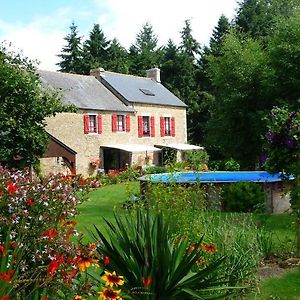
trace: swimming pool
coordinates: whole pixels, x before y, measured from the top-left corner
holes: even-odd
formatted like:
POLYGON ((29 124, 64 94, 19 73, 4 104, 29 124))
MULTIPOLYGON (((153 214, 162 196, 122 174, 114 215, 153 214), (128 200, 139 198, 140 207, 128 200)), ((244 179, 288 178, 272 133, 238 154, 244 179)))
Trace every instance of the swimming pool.
MULTIPOLYGON (((159 182, 166 183, 170 182, 183 183, 222 183, 245 182, 268 183, 282 182, 281 173, 271 174, 265 171, 210 171, 208 172, 190 172, 168 173, 146 175, 140 178, 141 181, 159 182)), ((294 178, 291 176, 288 179, 290 180, 294 178)))

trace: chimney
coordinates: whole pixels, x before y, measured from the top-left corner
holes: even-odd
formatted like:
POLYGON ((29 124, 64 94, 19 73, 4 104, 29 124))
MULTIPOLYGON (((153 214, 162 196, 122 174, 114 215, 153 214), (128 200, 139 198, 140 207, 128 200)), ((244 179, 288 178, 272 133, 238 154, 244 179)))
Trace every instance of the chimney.
MULTIPOLYGON (((91 69, 90 71, 90 75, 96 77, 96 79, 100 80, 100 74, 105 72, 106 71, 102 68, 94 68, 96 69, 91 69)), ((103 73, 102 76, 104 75, 103 73)))
POLYGON ((160 69, 155 67, 155 68, 150 69, 146 71, 148 79, 149 78, 150 78, 155 81, 159 83, 161 82, 160 79, 160 69))

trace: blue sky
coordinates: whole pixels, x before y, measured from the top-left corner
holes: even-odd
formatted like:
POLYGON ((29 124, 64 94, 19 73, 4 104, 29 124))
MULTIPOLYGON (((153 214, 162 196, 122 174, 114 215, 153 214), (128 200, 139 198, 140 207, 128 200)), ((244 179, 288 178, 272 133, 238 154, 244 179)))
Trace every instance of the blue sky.
POLYGON ((0 14, 0 42, 11 43, 16 51, 21 51, 30 58, 40 60, 40 69, 57 70, 56 64, 59 60, 58 56, 64 44, 64 38, 69 32, 69 26, 73 20, 77 26, 80 34, 84 40, 95 23, 99 24, 108 39, 117 38, 122 45, 127 48, 135 41, 136 34, 140 31, 143 25, 147 22, 151 23, 161 45, 165 44, 169 38, 173 39, 177 45, 180 41, 180 33, 186 19, 190 19, 194 37, 203 45, 208 43, 212 31, 222 13, 231 19, 235 13, 237 6, 236 0, 187 0, 183 1, 169 0, 70 0, 16 0, 12 1, 2 0, 0 14))

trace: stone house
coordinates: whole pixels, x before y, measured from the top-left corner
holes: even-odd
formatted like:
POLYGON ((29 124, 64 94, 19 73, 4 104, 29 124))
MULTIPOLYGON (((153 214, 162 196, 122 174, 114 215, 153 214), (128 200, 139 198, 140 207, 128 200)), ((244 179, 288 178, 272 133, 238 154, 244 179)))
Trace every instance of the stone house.
POLYGON ((185 150, 197 149, 201 147, 187 144, 186 105, 160 83, 160 70, 155 68, 148 71, 147 77, 140 77, 104 71, 103 69, 92 69, 90 76, 47 71, 38 71, 45 88, 53 88, 61 91, 63 103, 75 105, 78 109, 76 113, 61 113, 47 119, 46 129, 49 135, 49 147, 41 161, 43 173, 60 172, 65 168, 73 173, 80 173, 86 176, 94 174, 98 171, 116 170, 123 169, 128 166, 161 165, 171 155, 180 161, 185 150))

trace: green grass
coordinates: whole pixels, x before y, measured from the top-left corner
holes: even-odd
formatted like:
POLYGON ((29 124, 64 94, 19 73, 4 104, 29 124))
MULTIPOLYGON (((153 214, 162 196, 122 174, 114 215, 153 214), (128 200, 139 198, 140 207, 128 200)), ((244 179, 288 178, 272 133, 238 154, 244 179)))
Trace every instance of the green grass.
MULTIPOLYGON (((122 211, 121 206, 128 198, 128 192, 135 193, 139 192, 139 182, 130 182, 106 186, 92 191, 89 195, 89 200, 83 203, 79 207, 80 214, 77 218, 78 225, 77 227, 80 232, 86 233, 86 239, 89 241, 88 230, 94 230, 94 224, 101 230, 104 225, 103 217, 113 222, 114 218, 113 213, 122 211)), ((294 272, 290 272, 281 277, 268 279, 261 282, 259 288, 260 293, 252 294, 248 299, 296 299, 300 299, 300 270, 299 268, 294 272)), ((277 246, 285 245, 284 249, 295 246, 295 231, 293 226, 294 218, 287 214, 273 215, 255 214, 254 216, 257 221, 258 227, 262 226, 266 230, 274 233, 273 241, 277 246)))
POLYGON ((79 215, 76 219, 78 224, 77 229, 87 235, 88 235, 88 230, 93 230, 95 224, 99 229, 103 227, 105 223, 103 217, 110 221, 114 219, 113 215, 114 211, 120 211, 122 203, 126 201, 128 197, 128 192, 133 192, 135 193, 139 191, 139 182, 130 182, 128 183, 123 183, 112 185, 107 186, 94 190, 89 193, 89 198, 86 202, 82 203, 79 207, 79 215))
POLYGON ((266 300, 270 299, 287 300, 293 300, 300 299, 300 268, 298 268, 294 271, 289 272, 278 278, 273 278, 263 281, 260 286, 260 291, 250 296, 246 299, 257 300, 266 300))

